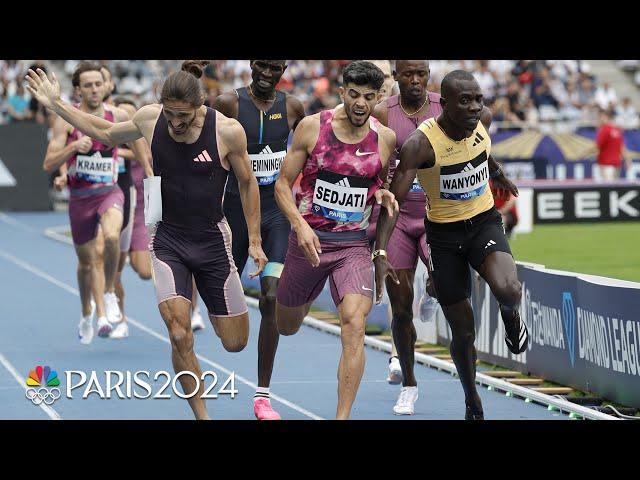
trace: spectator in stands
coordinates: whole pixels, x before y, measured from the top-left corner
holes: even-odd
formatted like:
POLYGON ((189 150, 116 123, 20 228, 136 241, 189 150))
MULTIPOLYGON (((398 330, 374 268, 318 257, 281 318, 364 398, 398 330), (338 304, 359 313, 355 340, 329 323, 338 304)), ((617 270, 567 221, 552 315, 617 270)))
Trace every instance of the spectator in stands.
POLYGON ((509 107, 512 112, 521 120, 525 120, 525 114, 524 107, 526 103, 527 97, 520 84, 515 80, 510 80, 507 86, 506 97, 509 103, 509 107))
POLYGON ((586 106, 590 106, 594 104, 594 96, 595 92, 591 80, 587 75, 582 75, 577 92, 580 109, 586 106))
POLYGON ((615 109, 615 121, 617 125, 626 130, 637 129, 640 127, 640 119, 636 110, 633 106, 629 97, 624 97, 621 104, 615 109))
POLYGON ((16 92, 8 97, 8 106, 7 111, 10 122, 29 120, 33 118, 33 114, 29 107, 30 98, 26 95, 23 81, 20 79, 17 83, 16 92))
MULTIPOLYGON (((597 162, 597 172, 594 176, 596 180, 605 181, 610 181, 620 179, 620 171, 624 150, 624 140, 623 131, 612 122, 612 117, 608 110, 604 109, 600 111, 600 126, 597 133, 596 142, 598 151, 597 162)), ((626 157, 627 169, 631 167, 631 159, 626 157)))
POLYGON ((539 125, 540 116, 536 107, 532 99, 529 97, 525 106, 525 120, 531 127, 535 127, 539 125))
POLYGON ((497 80, 496 82, 495 74, 490 71, 488 67, 488 61, 484 60, 479 61, 476 69, 472 73, 479 85, 484 97, 485 103, 491 104, 495 98, 496 94, 497 80))
POLYGON ((608 82, 605 82, 595 90, 594 101, 600 109, 610 111, 608 112, 613 112, 617 104, 617 96, 615 91, 608 82))

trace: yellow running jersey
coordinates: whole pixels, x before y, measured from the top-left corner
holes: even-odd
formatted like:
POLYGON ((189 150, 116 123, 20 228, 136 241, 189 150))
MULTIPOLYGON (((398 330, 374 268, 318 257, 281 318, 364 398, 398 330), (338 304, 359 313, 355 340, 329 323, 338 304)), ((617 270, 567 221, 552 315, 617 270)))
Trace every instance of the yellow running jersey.
POLYGON ((446 223, 465 220, 490 209, 494 204, 493 197, 488 183, 489 175, 488 158, 490 154, 491 144, 489 135, 480 121, 470 137, 457 141, 450 139, 445 133, 434 118, 429 118, 419 125, 418 129, 427 136, 435 152, 435 165, 431 168, 419 169, 417 173, 418 179, 426 194, 427 200, 427 217, 431 222, 446 223))

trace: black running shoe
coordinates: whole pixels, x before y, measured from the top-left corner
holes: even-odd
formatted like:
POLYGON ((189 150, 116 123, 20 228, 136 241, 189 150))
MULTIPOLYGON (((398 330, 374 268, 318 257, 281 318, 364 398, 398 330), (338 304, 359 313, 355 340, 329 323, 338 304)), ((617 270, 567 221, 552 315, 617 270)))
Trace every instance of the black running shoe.
POLYGON ((510 322, 504 321, 505 329, 505 341, 507 346, 512 353, 517 355, 525 351, 528 345, 528 330, 526 324, 521 320, 518 312, 515 317, 514 321, 510 322))
POLYGON ((484 416, 482 411, 478 411, 474 412, 467 404, 466 409, 465 416, 465 420, 484 420, 484 416))

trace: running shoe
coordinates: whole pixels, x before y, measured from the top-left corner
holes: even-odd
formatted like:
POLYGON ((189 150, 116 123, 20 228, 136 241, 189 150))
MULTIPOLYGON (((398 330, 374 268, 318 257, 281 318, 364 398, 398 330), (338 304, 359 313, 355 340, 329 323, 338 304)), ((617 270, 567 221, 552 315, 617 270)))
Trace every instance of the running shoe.
POLYGON ((113 328, 113 327, 106 317, 99 317, 97 321, 98 332, 98 336, 104 338, 108 337, 111 332, 113 328))
POLYGON ((205 329, 205 324, 202 316, 199 309, 194 309, 191 316, 191 323, 192 331, 196 331, 205 329))
POLYGON ((402 372, 398 357, 394 356, 389 359, 389 372, 387 380, 389 384, 397 385, 401 383, 403 379, 402 372))
POLYGON ((470 406, 466 405, 465 420, 484 420, 484 416, 482 410, 474 412, 471 408, 470 406))
POLYGON ((401 391, 395 406, 394 405, 393 410, 394 414, 399 415, 414 415, 414 405, 418 398, 418 386, 409 386, 407 387, 402 387, 401 391))
POLYGON ((109 338, 114 339, 123 339, 128 337, 129 335, 128 322, 122 321, 115 326, 109 335, 109 338))
POLYGON ((261 397, 255 400, 254 403, 254 414, 258 420, 281 420, 280 416, 272 407, 268 398, 261 397))
POLYGON ((80 321, 78 327, 78 337, 81 343, 85 345, 90 344, 92 340, 94 335, 94 331, 92 323, 92 317, 85 318, 83 317, 80 321))
POLYGON ((512 353, 517 355, 525 351, 528 345, 528 330, 526 325, 520 318, 519 312, 516 312, 513 321, 504 321, 505 329, 505 341, 507 346, 512 353))
POLYGON ((108 292, 104 294, 104 299, 106 312, 106 316, 108 320, 111 324, 115 324, 122 321, 122 314, 119 307, 118 303, 118 299, 115 293, 111 292, 111 293, 108 292))
POLYGON ((82 317, 78 325, 78 337, 81 343, 85 345, 90 344, 93 338, 94 334, 94 330, 92 324, 96 306, 94 301, 91 299, 91 311, 90 315, 86 317, 82 317))

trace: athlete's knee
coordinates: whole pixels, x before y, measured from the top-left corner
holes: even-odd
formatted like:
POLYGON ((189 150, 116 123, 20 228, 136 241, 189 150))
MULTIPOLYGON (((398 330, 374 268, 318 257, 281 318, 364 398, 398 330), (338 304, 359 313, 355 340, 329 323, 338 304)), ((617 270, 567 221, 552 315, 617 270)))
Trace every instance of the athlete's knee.
POLYGON ((365 319, 361 312, 355 311, 343 311, 341 318, 341 326, 343 337, 355 342, 364 341, 365 331, 365 319))
POLYGON ((105 249, 110 249, 117 248, 119 244, 119 234, 118 234, 114 232, 109 232, 104 234, 104 237, 105 249))
POLYGON ((454 345, 463 347, 475 343, 475 329, 462 329, 452 332, 452 346, 454 345))
POLYGON ((308 311, 305 306, 293 307, 286 307, 277 302, 276 303, 275 315, 276 319, 276 324, 279 334, 285 336, 291 336, 298 332, 308 311))
POLYGON ((193 348, 194 340, 191 328, 187 328, 178 322, 173 322, 169 328, 169 335, 172 347, 182 355, 192 351, 193 348))
POLYGON ((277 299, 277 292, 273 291, 268 291, 260 295, 259 303, 260 311, 268 313, 273 312, 275 308, 277 299))
POLYGON ((302 324, 302 320, 298 318, 292 318, 284 319, 277 316, 276 318, 276 322, 279 334, 285 336, 290 336, 296 334, 299 330, 302 324))
POLYGON ((236 335, 236 336, 224 338, 221 338, 222 343, 226 351, 231 352, 239 352, 243 350, 246 346, 248 342, 248 336, 236 335))
POLYGON ((136 271, 140 279, 145 280, 149 280, 152 278, 152 274, 150 269, 146 269, 146 270, 141 269, 136 271))
POLYGON ((516 306, 520 303, 522 291, 522 283, 516 278, 510 278, 503 281, 496 290, 495 294, 496 298, 500 304, 510 307, 516 306))
POLYGON ((78 271, 82 273, 90 273, 94 265, 95 261, 96 260, 90 261, 92 260, 83 260, 78 262, 78 271))

